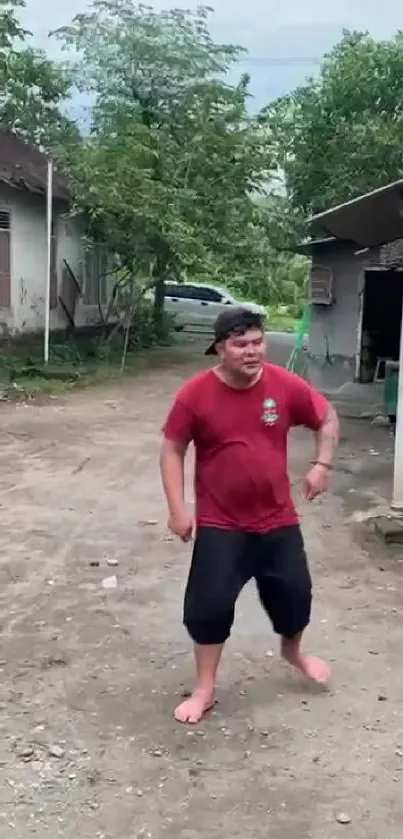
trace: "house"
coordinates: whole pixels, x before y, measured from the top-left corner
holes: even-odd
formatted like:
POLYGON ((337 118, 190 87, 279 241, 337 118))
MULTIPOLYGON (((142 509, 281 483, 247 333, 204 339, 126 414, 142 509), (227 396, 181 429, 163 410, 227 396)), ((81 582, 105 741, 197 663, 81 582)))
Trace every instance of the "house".
MULTIPOLYGON (((43 330, 45 323, 45 306, 47 259, 47 215, 46 211, 47 159, 38 149, 10 132, 0 130, 0 335, 43 330)), ((107 270, 107 254, 104 246, 88 247, 83 219, 69 216, 71 197, 67 181, 55 171, 53 181, 50 304, 50 330, 63 329, 73 324, 77 327, 99 323, 99 303, 106 304, 108 295, 107 270)))
POLYGON ((403 180, 312 217, 310 223, 310 239, 301 246, 300 250, 312 259, 310 283, 311 317, 309 344, 311 378, 320 388, 338 388, 350 381, 365 383, 382 380, 385 370, 385 359, 398 360, 399 356, 403 293, 403 180))
MULTIPOLYGON (((379 363, 383 361, 377 353, 384 347, 396 347, 398 339, 400 344, 398 355, 394 349, 393 356, 398 362, 398 375, 393 487, 391 514, 396 517, 401 534, 403 510, 403 332, 403 178, 368 194, 317 215, 311 219, 311 231, 315 237, 319 231, 327 237, 355 243, 360 252, 353 255, 364 256, 364 265, 358 280, 354 269, 352 281, 357 286, 352 297, 358 300, 357 316, 353 318, 357 325, 355 376, 362 379, 362 373, 367 367, 369 359, 373 367, 375 356, 374 379, 379 371, 379 363)), ((311 280, 311 295, 313 301, 318 290, 323 302, 313 302, 313 310, 318 306, 337 306, 337 283, 333 286, 332 268, 329 264, 322 273, 321 287, 315 288, 315 274, 311 280)), ((346 283, 339 288, 339 300, 345 297, 346 283)), ((322 316, 318 311, 314 316, 318 326, 322 316)), ((334 318, 341 326, 342 318, 336 314, 334 318)), ((385 518, 389 524, 390 513, 385 518)))

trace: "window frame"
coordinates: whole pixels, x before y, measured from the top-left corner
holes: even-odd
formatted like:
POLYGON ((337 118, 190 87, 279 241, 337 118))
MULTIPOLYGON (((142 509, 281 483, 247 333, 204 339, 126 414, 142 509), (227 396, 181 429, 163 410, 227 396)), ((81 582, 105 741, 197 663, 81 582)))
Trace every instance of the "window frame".
POLYGON ((82 297, 83 305, 88 306, 103 306, 107 305, 108 299, 108 252, 105 243, 95 242, 84 250, 83 265, 83 286, 82 297))
POLYGON ((11 285, 12 263, 12 212, 10 208, 0 204, 0 236, 1 238, 5 237, 5 241, 7 241, 6 249, 7 269, 0 273, 0 308, 7 309, 11 309, 11 285), (7 225, 3 227, 1 225, 1 217, 3 216, 7 217, 7 225))

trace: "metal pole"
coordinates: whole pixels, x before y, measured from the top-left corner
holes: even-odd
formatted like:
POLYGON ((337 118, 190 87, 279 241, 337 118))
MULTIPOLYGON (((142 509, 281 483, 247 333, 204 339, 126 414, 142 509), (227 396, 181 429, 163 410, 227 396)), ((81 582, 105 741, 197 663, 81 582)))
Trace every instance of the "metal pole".
POLYGON ((391 506, 393 510, 403 515, 403 304, 402 306, 402 315, 400 341, 399 368, 398 389, 396 417, 395 444, 394 453, 394 473, 392 502, 391 506))
POLYGON ((44 362, 48 365, 49 357, 49 342, 50 320, 50 297, 51 275, 51 262, 52 240, 52 205, 53 183, 53 168, 52 161, 48 159, 47 178, 47 198, 46 227, 47 243, 46 275, 45 298, 45 323, 44 346, 44 362))

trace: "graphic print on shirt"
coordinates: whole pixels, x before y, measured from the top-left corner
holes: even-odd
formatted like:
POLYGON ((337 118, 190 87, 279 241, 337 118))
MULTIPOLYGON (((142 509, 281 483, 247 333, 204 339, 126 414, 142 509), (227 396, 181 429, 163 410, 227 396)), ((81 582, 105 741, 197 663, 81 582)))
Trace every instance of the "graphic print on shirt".
POLYGON ((271 398, 266 398, 263 402, 261 420, 265 425, 269 426, 273 425, 278 421, 279 417, 277 408, 277 404, 275 400, 271 398))

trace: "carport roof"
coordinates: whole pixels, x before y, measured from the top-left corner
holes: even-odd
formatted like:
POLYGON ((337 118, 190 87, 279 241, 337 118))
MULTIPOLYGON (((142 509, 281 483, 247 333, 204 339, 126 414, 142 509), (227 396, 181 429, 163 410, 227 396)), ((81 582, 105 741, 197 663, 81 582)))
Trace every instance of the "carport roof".
POLYGON ((326 246, 338 240, 333 236, 322 236, 317 238, 308 238, 301 242, 294 248, 294 252, 302 254, 307 256, 311 256, 315 248, 322 245, 326 246))
POLYGON ((352 241, 362 247, 376 247, 403 238, 403 178, 385 186, 311 217, 309 221, 310 232, 313 237, 321 237, 325 236, 352 241))

